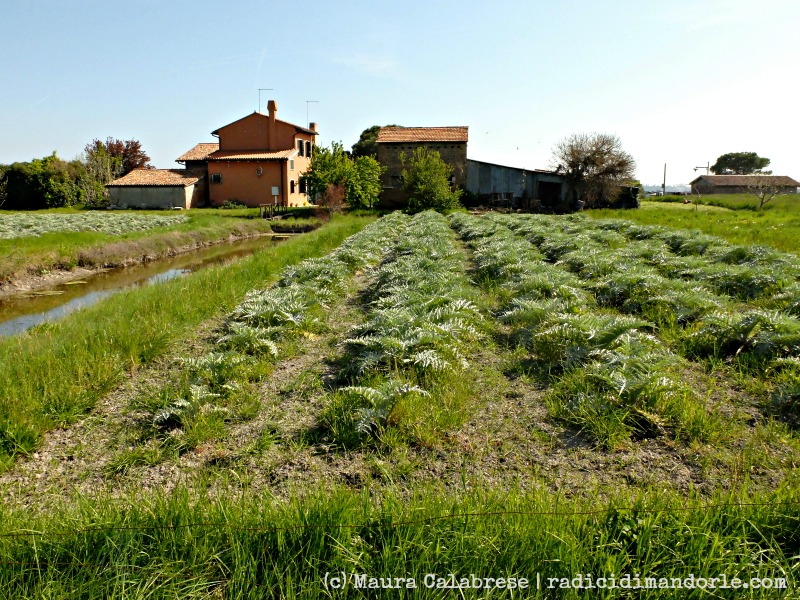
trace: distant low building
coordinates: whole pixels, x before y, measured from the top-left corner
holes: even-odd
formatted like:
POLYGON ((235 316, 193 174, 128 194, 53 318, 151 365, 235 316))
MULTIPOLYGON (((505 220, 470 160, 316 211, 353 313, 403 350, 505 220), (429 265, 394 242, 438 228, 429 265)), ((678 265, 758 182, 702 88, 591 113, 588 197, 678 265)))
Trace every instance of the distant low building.
POLYGON ((691 181, 691 193, 696 194, 724 194, 747 193, 751 185, 765 185, 774 186, 780 189, 780 193, 791 194, 797 193, 800 183, 788 176, 760 175, 702 175, 691 181))
POLYGON ((468 126, 453 126, 451 127, 384 127, 380 129, 377 139, 377 161, 388 170, 381 176, 383 189, 380 202, 382 206, 396 207, 406 205, 408 198, 402 187, 402 172, 405 168, 401 159, 404 154, 406 161, 410 160, 412 153, 418 148, 423 147, 439 153, 443 161, 453 168, 452 186, 465 188, 467 171, 466 165, 467 159, 468 126))
POLYGON ((124 176, 115 180, 106 186, 108 190, 111 204, 119 208, 186 209, 204 205, 207 193, 205 172, 201 169, 135 169, 124 176))

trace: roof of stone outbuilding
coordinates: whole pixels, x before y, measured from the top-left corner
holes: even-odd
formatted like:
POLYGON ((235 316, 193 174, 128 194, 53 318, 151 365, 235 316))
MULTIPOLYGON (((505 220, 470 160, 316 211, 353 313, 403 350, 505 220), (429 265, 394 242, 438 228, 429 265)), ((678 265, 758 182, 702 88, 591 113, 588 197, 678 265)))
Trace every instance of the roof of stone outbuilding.
POLYGON ((792 187, 800 187, 800 183, 788 176, 766 175, 752 174, 754 175, 702 175, 689 182, 693 184, 701 180, 705 180, 714 185, 720 187, 726 187, 730 186, 739 187, 747 186, 759 182, 765 185, 770 185, 792 187))
POLYGON ((290 149, 273 152, 267 152, 259 150, 253 150, 217 151, 207 156, 207 161, 260 161, 285 160, 290 158, 297 154, 297 149, 290 149))
POLYGON ((197 161, 205 160, 209 154, 213 153, 219 149, 219 143, 200 143, 176 159, 176 162, 197 161))
POLYGON ((468 126, 434 127, 394 127, 384 127, 380 129, 377 140, 378 143, 417 142, 468 142, 468 126))
POLYGON ((185 187, 195 183, 205 175, 195 170, 179 169, 136 169, 125 175, 107 184, 107 187, 134 186, 158 186, 173 187, 178 186, 185 187))

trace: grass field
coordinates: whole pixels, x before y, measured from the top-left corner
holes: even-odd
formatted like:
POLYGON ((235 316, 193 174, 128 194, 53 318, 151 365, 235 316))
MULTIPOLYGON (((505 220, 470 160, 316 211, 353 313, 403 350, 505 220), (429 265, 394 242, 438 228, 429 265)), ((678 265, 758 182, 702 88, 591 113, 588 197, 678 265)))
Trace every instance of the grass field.
POLYGON ((800 197, 782 196, 775 199, 759 212, 755 198, 745 194, 713 195, 702 197, 700 206, 696 210, 693 204, 682 204, 690 196, 666 196, 663 201, 643 201, 639 210, 622 211, 609 209, 587 211, 587 215, 596 218, 623 218, 645 225, 659 225, 676 228, 699 230, 706 234, 718 236, 736 244, 754 244, 770 246, 786 252, 800 254, 800 197))
POLYGON ((794 255, 698 233, 592 216, 392 214, 379 219, 343 218, 241 263, 197 274, 167 285, 134 291, 0 345, 0 427, 6 470, 0 477, 0 587, 14 598, 62 597, 331 598, 383 597, 680 598, 797 598, 800 563, 800 437, 800 268, 794 255), (569 589, 576 576, 646 586, 649 577, 658 589, 569 589), (481 578, 481 589, 447 589, 449 578, 481 578), (329 587, 342 572, 349 583, 342 590, 329 587), (686 589, 697 578, 716 589, 686 589), (729 587, 734 577, 748 589, 729 587))
MULTIPOLYGON (((40 274, 56 269, 70 269, 76 266, 117 266, 146 255, 155 258, 184 247, 224 240, 232 236, 239 237, 271 232, 269 223, 256 218, 258 209, 200 209, 188 211, 179 215, 162 211, 78 211, 72 208, 34 212, 0 211, 0 282, 13 280, 23 274, 40 274), (15 231, 20 235, 11 237, 15 231)), ((312 223, 308 218, 291 220, 299 225, 312 223)))

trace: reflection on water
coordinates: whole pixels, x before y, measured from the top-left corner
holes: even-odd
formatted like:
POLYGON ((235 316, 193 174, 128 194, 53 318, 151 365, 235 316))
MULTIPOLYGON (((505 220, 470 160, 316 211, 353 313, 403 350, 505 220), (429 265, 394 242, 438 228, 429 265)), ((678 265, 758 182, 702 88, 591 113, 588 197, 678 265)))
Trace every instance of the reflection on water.
POLYGON ((114 269, 95 274, 82 280, 61 284, 45 290, 41 290, 0 300, 0 336, 14 335, 47 321, 54 321, 78 309, 89 306, 110 295, 127 288, 160 283, 207 267, 241 258, 274 244, 276 240, 270 237, 260 237, 252 239, 212 246, 188 253, 132 267, 114 269))

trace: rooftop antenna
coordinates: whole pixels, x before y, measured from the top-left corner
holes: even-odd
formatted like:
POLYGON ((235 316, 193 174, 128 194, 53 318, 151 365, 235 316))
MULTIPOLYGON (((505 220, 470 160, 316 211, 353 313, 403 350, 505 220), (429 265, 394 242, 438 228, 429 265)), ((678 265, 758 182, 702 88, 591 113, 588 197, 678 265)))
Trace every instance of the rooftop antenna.
POLYGON ((693 169, 695 172, 700 169, 704 169, 706 170, 706 174, 708 175, 710 171, 710 161, 708 161, 706 166, 702 166, 694 167, 693 169))
POLYGON ((312 103, 319 103, 319 101, 313 100, 306 100, 307 108, 307 127, 311 126, 310 125, 309 116, 309 104, 312 103))
POLYGON ((258 106, 258 111, 260 114, 261 98, 261 92, 264 91, 274 91, 273 88, 258 88, 259 95, 258 106))

